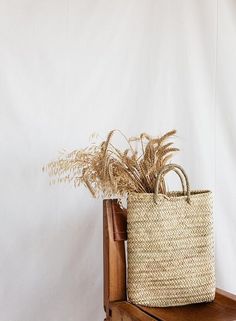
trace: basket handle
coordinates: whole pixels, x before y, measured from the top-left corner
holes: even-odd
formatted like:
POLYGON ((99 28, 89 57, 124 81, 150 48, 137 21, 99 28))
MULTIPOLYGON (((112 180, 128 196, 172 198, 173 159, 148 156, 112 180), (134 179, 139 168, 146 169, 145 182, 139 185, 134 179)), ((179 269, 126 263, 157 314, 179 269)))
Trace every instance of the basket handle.
POLYGON ((190 204, 190 188, 189 181, 187 175, 184 170, 180 165, 174 164, 169 164, 165 166, 157 173, 156 183, 155 185, 154 200, 156 204, 156 202, 158 193, 161 180, 168 172, 173 171, 178 175, 181 181, 183 192, 185 196, 185 193, 187 197, 186 199, 189 204, 190 204), (185 192, 185 188, 186 186, 186 190, 185 192))
MULTIPOLYGON (((161 181, 166 174, 168 174, 168 172, 173 171, 179 176, 181 182, 183 194, 186 195, 186 189, 187 189, 185 185, 185 179, 182 173, 179 169, 170 167, 166 167, 163 169, 163 173, 160 176, 160 184, 159 184, 160 186, 161 182, 161 181)), ((158 187, 155 188, 156 194, 160 194, 159 191, 159 186, 158 187)), ((167 199, 169 199, 169 197, 165 195, 165 194, 166 193, 162 193, 163 196, 164 194, 167 199)))

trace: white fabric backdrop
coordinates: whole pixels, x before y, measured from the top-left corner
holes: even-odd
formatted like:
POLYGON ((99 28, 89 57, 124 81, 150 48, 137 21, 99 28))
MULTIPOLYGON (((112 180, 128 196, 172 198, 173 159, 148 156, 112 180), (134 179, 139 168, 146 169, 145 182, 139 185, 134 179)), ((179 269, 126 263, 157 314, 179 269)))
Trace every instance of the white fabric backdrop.
POLYGON ((236 195, 234 183, 236 179, 235 163, 236 157, 235 141, 236 135, 235 87, 236 77, 236 5, 234 0, 218 0, 218 11, 216 0, 62 0, 0 0, 0 124, 1 158, 0 175, 1 179, 0 244, 0 321, 53 321, 102 320, 102 202, 91 198, 85 189, 76 190, 69 185, 49 187, 47 176, 41 173, 42 165, 57 156, 57 152, 64 148, 70 150, 87 145, 89 135, 95 131, 104 136, 110 129, 119 128, 128 135, 134 135, 144 131, 154 135, 176 128, 178 132, 176 143, 181 149, 181 153, 175 160, 182 163, 188 172, 194 188, 211 188, 215 193, 215 211, 217 286, 236 293, 235 199, 236 195))

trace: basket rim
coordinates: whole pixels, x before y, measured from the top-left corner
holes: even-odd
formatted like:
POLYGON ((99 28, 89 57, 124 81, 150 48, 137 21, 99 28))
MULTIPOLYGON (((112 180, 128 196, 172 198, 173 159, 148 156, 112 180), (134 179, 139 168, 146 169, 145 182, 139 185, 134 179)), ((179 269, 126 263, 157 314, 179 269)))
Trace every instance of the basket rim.
MULTIPOLYGON (((165 194, 159 193, 158 195, 161 197, 166 198, 166 196, 170 198, 171 199, 186 199, 186 194, 185 194, 181 191, 169 191, 165 194)), ((199 189, 200 190, 191 190, 190 193, 190 197, 193 198, 200 197, 198 196, 203 196, 212 195, 212 191, 205 189, 207 190, 203 190, 199 189)), ((131 192, 127 194, 128 198, 131 196, 131 197, 148 198, 153 198, 153 197, 155 193, 143 193, 135 192, 131 192)))

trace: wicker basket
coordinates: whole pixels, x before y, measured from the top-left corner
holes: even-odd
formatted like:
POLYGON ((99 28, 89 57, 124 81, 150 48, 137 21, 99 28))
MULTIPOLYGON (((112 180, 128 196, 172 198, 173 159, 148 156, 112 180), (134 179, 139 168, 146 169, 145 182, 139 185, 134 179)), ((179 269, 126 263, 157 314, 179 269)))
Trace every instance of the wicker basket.
POLYGON ((208 302, 214 300, 215 292, 214 247, 212 204, 212 193, 208 191, 190 191, 188 179, 182 167, 175 164, 168 164, 160 171, 157 176, 155 193, 130 193, 128 197, 128 279, 128 298, 131 303, 154 307, 176 306, 202 302, 208 302), (160 183, 168 171, 173 171, 178 174, 182 182, 183 192, 169 192, 165 194, 158 194, 160 183))

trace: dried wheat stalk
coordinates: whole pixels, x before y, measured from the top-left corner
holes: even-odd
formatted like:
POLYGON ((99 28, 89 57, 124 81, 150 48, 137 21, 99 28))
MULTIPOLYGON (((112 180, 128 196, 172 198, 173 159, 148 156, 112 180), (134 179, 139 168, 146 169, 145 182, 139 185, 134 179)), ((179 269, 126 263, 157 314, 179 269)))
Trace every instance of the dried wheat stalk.
MULTIPOLYGON (((173 130, 160 137, 152 137, 145 133, 137 137, 126 138, 119 130, 113 130, 108 135, 106 140, 97 145, 92 145, 84 149, 62 154, 58 159, 47 164, 43 169, 52 177, 56 177, 56 179, 52 179, 50 183, 63 182, 73 182, 76 187, 83 183, 95 198, 100 195, 103 197, 121 197, 130 192, 140 192, 153 193, 154 189, 156 173, 165 165, 169 162, 174 152, 179 150, 171 146, 173 143, 167 141, 177 133, 173 130), (117 132, 124 136, 128 145, 127 150, 121 150, 115 147, 112 143, 112 137, 117 132)), ((165 190, 164 180, 161 186, 161 191, 165 190)))

